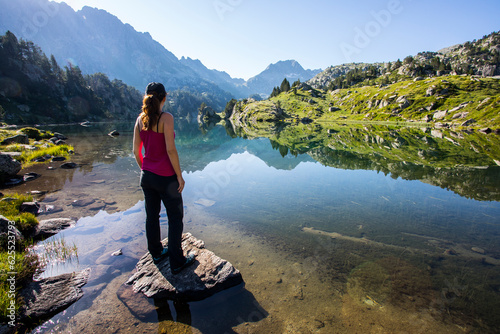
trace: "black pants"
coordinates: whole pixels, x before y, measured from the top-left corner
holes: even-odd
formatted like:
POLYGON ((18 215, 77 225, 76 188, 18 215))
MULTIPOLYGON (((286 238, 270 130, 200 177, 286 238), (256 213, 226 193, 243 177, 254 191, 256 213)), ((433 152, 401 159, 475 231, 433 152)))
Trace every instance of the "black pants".
POLYGON ((145 198, 146 222, 146 234, 149 252, 154 257, 159 257, 163 247, 161 243, 160 217, 161 203, 162 201, 167 211, 168 223, 168 244, 170 264, 172 268, 177 268, 184 264, 185 260, 181 246, 183 227, 183 203, 181 194, 177 190, 179 186, 176 175, 167 177, 158 175, 148 171, 142 171, 140 182, 145 198))

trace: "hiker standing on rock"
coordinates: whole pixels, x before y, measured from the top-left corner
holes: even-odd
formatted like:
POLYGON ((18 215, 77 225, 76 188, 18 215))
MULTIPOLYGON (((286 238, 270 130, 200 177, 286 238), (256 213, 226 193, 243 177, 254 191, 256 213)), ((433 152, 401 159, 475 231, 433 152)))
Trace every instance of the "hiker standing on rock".
POLYGON ((183 227, 183 203, 181 194, 185 184, 182 174, 177 150, 175 144, 174 119, 170 113, 162 112, 166 99, 167 94, 164 87, 161 83, 152 82, 147 86, 141 113, 138 117, 134 127, 133 150, 135 158, 141 170, 140 184, 143 190, 145 200, 146 220, 146 233, 148 248, 154 262, 158 263, 168 255, 172 273, 176 274, 194 261, 194 254, 184 256, 181 246, 183 227), (167 210, 168 222, 168 248, 163 248, 161 241, 160 219, 161 201, 167 210), (145 152, 143 157, 142 150, 143 145, 145 152))

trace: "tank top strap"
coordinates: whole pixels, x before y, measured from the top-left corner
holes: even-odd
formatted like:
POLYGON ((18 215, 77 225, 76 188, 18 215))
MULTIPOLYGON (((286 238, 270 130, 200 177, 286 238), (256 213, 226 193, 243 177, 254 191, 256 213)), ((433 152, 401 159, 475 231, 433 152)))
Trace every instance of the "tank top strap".
POLYGON ((157 134, 159 130, 158 126, 159 128, 159 123, 161 118, 163 114, 163 111, 162 111, 159 116, 158 118, 157 125, 157 132, 156 130, 157 134))

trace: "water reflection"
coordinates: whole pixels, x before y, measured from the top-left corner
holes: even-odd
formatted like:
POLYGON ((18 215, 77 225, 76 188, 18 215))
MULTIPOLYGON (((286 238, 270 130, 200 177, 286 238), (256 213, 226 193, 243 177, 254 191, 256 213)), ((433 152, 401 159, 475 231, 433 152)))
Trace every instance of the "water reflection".
MULTIPOLYGON (((253 132, 247 128, 239 128, 216 126, 200 129, 197 125, 180 120, 176 125, 178 148, 183 158, 183 167, 186 172, 202 171, 212 161, 225 160, 234 153, 248 152, 260 158, 269 166, 290 170, 305 161, 317 161, 326 166, 353 170, 360 169, 381 172, 394 178, 400 177, 407 180, 418 180, 451 190, 462 196, 479 200, 496 201, 500 200, 500 146, 500 136, 494 134, 486 135, 481 133, 424 128, 399 128, 387 126, 347 126, 326 124, 295 125, 277 129, 273 127, 253 132), (278 151, 274 154, 270 147, 278 151)), ((62 189, 67 180, 71 182, 76 171, 87 179, 94 169, 111 165, 121 171, 120 179, 132 184, 137 176, 137 168, 131 156, 132 124, 127 123, 112 124, 98 124, 89 128, 78 126, 60 128, 54 127, 53 131, 65 131, 77 153, 72 159, 80 166, 75 170, 66 170, 53 175, 44 171, 45 178, 36 180, 32 184, 50 191, 62 189), (111 130, 117 130, 122 134, 116 138, 107 135, 111 130)), ((41 172, 47 166, 32 167, 32 171, 41 172)), ((108 175, 104 181, 109 182, 114 175, 108 175)))
MULTIPOLYGON (((494 310, 499 308, 500 210, 499 195, 498 136, 442 130, 372 126, 368 127, 316 124, 270 129, 265 124, 245 129, 217 126, 200 130, 197 124, 177 122, 177 142, 186 179, 185 200, 187 216, 186 227, 231 261, 242 273, 246 283, 245 289, 229 291, 210 300, 189 304, 189 311, 181 305, 148 304, 151 320, 139 323, 138 330, 180 329, 179 319, 189 329, 198 329, 205 333, 231 332, 243 323, 255 323, 255 332, 333 330, 342 323, 347 328, 369 320, 395 332, 405 330, 450 331, 445 322, 436 319, 466 319, 459 325, 477 327, 480 321, 494 328, 500 321, 494 310), (424 324, 408 317, 417 312, 426 320, 424 324), (384 306, 385 314, 375 312, 384 306), (148 321, 161 323, 154 327, 148 321)), ((106 309, 119 309, 124 315, 119 327, 135 326, 138 317, 118 299, 117 293, 145 250, 142 194, 138 185, 138 171, 131 153, 132 135, 131 124, 86 128, 81 135, 66 131, 78 154, 72 157, 82 168, 71 171, 53 170, 57 187, 45 199, 55 197, 65 205, 61 215, 67 214, 74 196, 98 198, 111 203, 79 220, 76 228, 62 232, 68 243, 76 242, 80 264, 63 271, 92 267, 94 273, 86 288, 86 297, 73 307, 75 332, 94 322, 109 326, 117 316, 106 309), (123 256, 111 257, 111 252, 123 247, 123 256), (106 136, 113 128, 122 134, 116 138, 106 136)), ((44 188, 50 186, 41 182, 49 177, 46 171, 42 177, 23 186, 44 188)), ((167 222, 162 218, 164 236, 167 222)), ((85 206, 77 212, 87 212, 85 206)))

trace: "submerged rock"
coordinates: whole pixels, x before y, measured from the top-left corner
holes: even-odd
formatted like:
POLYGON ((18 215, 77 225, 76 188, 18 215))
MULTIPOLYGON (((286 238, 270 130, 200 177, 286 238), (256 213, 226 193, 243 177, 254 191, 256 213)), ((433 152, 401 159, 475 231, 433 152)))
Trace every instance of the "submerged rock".
POLYGON ((80 272, 74 273, 68 273, 52 277, 45 278, 39 281, 33 281, 21 291, 25 304, 22 311, 20 320, 25 322, 29 319, 30 322, 49 317, 63 310, 82 297, 83 293, 81 287, 86 284, 90 273, 90 267, 80 272))
MULTIPOLYGON (((186 255, 189 251, 196 255, 194 263, 176 275, 171 274, 170 265, 167 257, 158 264, 154 264, 151 255, 147 253, 140 259, 136 266, 137 272, 125 283, 133 286, 135 292, 141 292, 148 297, 153 298, 162 298, 189 301, 201 300, 223 290, 237 285, 243 282, 241 274, 238 270, 233 267, 231 263, 218 257, 211 251, 205 249, 204 242, 193 237, 189 232, 183 235, 182 247, 186 255)), ((167 238, 161 242, 167 247, 167 238)))
POLYGON ((34 180, 41 176, 42 175, 33 172, 29 172, 29 173, 24 174, 23 178, 24 182, 26 182, 34 180))
POLYGON ((60 167, 64 169, 73 169, 79 166, 75 163, 71 162, 65 162, 67 163, 63 163, 60 167))
POLYGON ((39 222, 33 235, 33 238, 38 239, 47 238, 58 233, 62 230, 76 225, 76 221, 72 219, 68 218, 53 218, 51 219, 43 220, 39 222))

